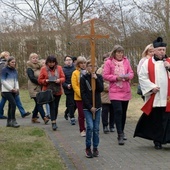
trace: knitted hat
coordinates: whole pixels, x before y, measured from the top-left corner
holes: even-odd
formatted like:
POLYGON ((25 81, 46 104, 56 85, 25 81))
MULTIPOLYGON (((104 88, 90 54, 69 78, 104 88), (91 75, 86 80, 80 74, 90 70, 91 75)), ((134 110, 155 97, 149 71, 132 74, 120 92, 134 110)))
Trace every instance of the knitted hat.
POLYGON ((162 47, 166 47, 167 45, 167 44, 163 42, 163 38, 162 37, 158 37, 157 39, 153 41, 153 44, 154 48, 162 47))

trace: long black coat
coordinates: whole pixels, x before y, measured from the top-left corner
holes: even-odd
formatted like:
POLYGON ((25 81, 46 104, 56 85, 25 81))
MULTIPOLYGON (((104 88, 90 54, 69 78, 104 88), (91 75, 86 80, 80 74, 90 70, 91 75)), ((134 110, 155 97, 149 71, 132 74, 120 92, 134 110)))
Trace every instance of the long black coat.
POLYGON ((74 94, 74 92, 72 88, 70 89, 68 89, 68 84, 71 84, 71 78, 72 74, 75 69, 75 66, 73 65, 71 66, 65 66, 63 67, 63 71, 65 75, 65 81, 62 85, 64 90, 64 92, 66 95, 69 94, 74 94))
POLYGON ((165 112, 165 107, 155 107, 157 108, 153 108, 151 113, 149 114, 151 115, 145 115, 147 114, 143 113, 138 122, 134 133, 134 137, 139 137, 151 140, 162 143, 163 144, 170 143, 170 114, 169 112, 165 112))
MULTIPOLYGON (((81 75, 80 82, 80 87, 81 95, 83 103, 83 109, 88 109, 90 112, 90 110, 93 106, 92 101, 92 95, 91 78, 91 74, 86 74, 82 76, 81 75)), ((96 81, 95 99, 95 108, 100 108, 101 106, 101 93, 104 89, 103 81, 103 77, 101 75, 97 74, 97 79, 95 79, 96 81)))

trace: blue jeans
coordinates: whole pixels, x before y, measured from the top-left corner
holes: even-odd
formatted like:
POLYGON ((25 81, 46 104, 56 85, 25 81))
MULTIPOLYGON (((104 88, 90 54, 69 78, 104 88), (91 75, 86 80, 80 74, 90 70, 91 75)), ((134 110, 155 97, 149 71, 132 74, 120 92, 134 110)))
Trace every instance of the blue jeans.
POLYGON ((41 117, 43 120, 45 116, 45 112, 43 106, 43 105, 37 103, 36 97, 33 97, 35 104, 34 108, 32 112, 33 113, 32 118, 36 118, 38 113, 39 112, 41 116, 41 117))
MULTIPOLYGON (((20 112, 21 116, 26 113, 23 107, 21 102, 20 97, 19 95, 15 95, 15 101, 18 108, 20 112)), ((7 99, 2 96, 2 98, 0 104, 0 117, 4 115, 4 107, 7 99)))
POLYGON ((46 116, 49 115, 50 115, 50 108, 49 104, 45 104, 46 112, 46 116))
POLYGON ((99 127, 100 121, 101 109, 100 109, 96 111, 95 115, 95 119, 93 121, 93 118, 92 113, 88 110, 84 110, 85 117, 86 121, 86 148, 90 148, 91 146, 91 141, 93 141, 93 148, 97 148, 99 144, 99 127))
POLYGON ((6 98, 2 96, 2 98, 0 104, 0 116, 1 118, 4 114, 4 107, 7 99, 6 98))

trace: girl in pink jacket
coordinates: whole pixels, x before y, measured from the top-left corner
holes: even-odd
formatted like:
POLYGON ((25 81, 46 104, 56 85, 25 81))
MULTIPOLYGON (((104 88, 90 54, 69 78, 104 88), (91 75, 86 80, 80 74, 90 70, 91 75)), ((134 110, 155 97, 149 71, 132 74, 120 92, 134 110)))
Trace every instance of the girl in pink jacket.
POLYGON ((115 45, 108 60, 105 63, 103 73, 103 78, 108 81, 110 82, 109 89, 109 98, 112 104, 114 111, 115 120, 118 136, 118 144, 120 145, 124 145, 124 140, 128 139, 124 136, 124 130, 126 119, 126 114, 128 106, 129 101, 131 98, 131 92, 130 81, 134 76, 134 74, 129 61, 124 55, 124 51, 123 47, 119 45, 115 45))

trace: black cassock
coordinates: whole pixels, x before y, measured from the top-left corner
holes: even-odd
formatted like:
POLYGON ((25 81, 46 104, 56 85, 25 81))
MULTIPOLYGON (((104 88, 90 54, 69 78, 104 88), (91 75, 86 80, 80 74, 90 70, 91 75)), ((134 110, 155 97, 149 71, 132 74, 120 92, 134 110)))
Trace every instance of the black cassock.
POLYGON ((151 140, 162 143, 163 144, 170 143, 170 112, 165 112, 166 107, 155 107, 157 108, 153 108, 151 113, 148 115, 147 115, 144 113, 143 113, 138 121, 134 134, 134 137, 139 137, 151 140))

